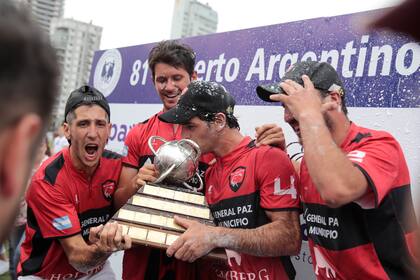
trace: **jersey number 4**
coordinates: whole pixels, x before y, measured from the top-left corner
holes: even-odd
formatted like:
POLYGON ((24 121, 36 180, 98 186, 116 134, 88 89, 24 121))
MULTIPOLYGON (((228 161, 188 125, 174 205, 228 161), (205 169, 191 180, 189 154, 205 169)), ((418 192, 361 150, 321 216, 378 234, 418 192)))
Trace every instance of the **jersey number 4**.
POLYGON ((274 195, 291 195, 292 199, 296 199, 297 197, 297 191, 295 187, 295 180, 293 176, 291 176, 290 179, 290 187, 283 189, 281 189, 281 182, 280 178, 276 178, 274 181, 274 195))

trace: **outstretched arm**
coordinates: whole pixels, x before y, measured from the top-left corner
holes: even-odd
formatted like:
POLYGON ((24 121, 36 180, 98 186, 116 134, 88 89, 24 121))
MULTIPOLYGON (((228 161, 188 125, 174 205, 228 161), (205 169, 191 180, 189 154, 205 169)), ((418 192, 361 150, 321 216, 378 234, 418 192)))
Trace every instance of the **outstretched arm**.
POLYGON ((273 256, 294 255, 299 252, 301 243, 301 236, 298 215, 298 211, 284 211, 278 212, 266 211, 267 216, 271 219, 272 222, 254 229, 244 229, 207 226, 198 222, 176 217, 175 221, 182 226, 187 228, 186 232, 179 237, 167 250, 167 256, 174 256, 180 260, 192 262, 201 257, 207 254, 212 250, 219 247, 257 256, 273 256))
POLYGON ((135 178, 137 174, 137 170, 134 168, 126 166, 123 166, 118 184, 118 187, 114 195, 113 203, 115 211, 119 210, 127 201, 129 199, 136 193, 138 188, 137 187, 134 182, 134 178, 135 178))
POLYGON ((59 240, 67 256, 69 263, 78 271, 85 273, 103 263, 114 251, 129 249, 131 246, 131 238, 126 235, 122 235, 122 227, 115 222, 111 222, 101 226, 90 228, 89 244, 85 242, 81 234, 65 238, 59 240))

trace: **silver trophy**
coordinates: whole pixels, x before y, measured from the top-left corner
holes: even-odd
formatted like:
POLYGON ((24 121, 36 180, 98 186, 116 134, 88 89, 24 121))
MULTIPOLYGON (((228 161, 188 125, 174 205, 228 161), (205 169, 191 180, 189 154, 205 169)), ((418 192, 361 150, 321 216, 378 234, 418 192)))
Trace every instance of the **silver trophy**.
POLYGON ((160 175, 158 179, 153 183, 157 184, 163 181, 173 184, 182 184, 187 188, 195 192, 200 192, 203 188, 203 181, 197 172, 198 164, 201 153, 199 146, 193 141, 188 139, 184 139, 171 141, 167 141, 163 138, 158 136, 151 136, 148 141, 149 147, 155 156, 154 164, 160 175), (186 182, 194 176, 197 176, 200 184, 199 188, 194 188, 186 182), (155 151, 152 144, 155 140, 165 142, 155 151))
MULTIPOLYGON (((128 234, 132 239, 134 243, 164 249, 171 245, 186 229, 176 224, 174 220, 175 215, 210 225, 214 225, 213 219, 203 194, 199 191, 203 190, 203 181, 197 172, 198 164, 201 153, 199 146, 193 141, 186 139, 174 141, 166 141, 163 137, 153 136, 148 139, 148 144, 155 157, 154 164, 160 175, 155 182, 143 185, 113 217, 123 228, 123 234, 128 234), (200 185, 197 189, 185 182, 197 175, 200 185), (156 151, 152 144, 156 141, 164 142, 156 151), (185 186, 180 188, 179 184, 185 186)), ((224 253, 211 252, 209 256, 217 258, 226 258, 224 253)))

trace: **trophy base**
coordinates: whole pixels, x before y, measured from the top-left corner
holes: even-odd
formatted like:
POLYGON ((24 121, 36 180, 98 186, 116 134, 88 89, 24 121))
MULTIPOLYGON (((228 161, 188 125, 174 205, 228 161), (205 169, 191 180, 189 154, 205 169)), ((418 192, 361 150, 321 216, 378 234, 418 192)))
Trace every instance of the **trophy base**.
MULTIPOLYGON (((174 215, 194 220, 209 225, 214 225, 210 210, 205 201, 204 195, 186 189, 163 185, 150 184, 146 184, 116 213, 112 219, 119 222, 123 227, 123 234, 129 235, 132 239, 133 243, 163 249, 168 247, 186 230, 174 222, 174 215)), ((223 250, 215 250, 207 256, 220 259, 226 259, 226 255, 223 250)))

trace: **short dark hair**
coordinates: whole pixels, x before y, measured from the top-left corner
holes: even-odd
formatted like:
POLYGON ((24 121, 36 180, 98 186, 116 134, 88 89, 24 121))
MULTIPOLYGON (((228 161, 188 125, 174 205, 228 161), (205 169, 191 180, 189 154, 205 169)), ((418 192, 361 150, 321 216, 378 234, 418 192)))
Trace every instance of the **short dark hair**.
POLYGON ((55 52, 51 46, 46 36, 32 20, 28 12, 23 6, 13 3, 8 0, 0 0, 0 66, 0 129, 7 127, 24 115, 28 113, 34 113, 40 116, 45 129, 50 120, 50 115, 58 93, 58 82, 59 72, 55 52))
MULTIPOLYGON (((232 114, 227 114, 223 113, 226 117, 226 124, 227 124, 229 128, 234 128, 239 130, 240 128, 240 126, 237 118, 232 114)), ((216 115, 218 113, 209 113, 205 115, 198 115, 197 117, 203 121, 210 122, 211 122, 215 121, 216 115)))
POLYGON ((175 40, 166 40, 159 43, 153 47, 149 54, 148 63, 152 73, 153 82, 155 78, 155 68, 156 64, 160 63, 164 63, 176 68, 184 68, 191 77, 194 72, 195 60, 196 56, 192 48, 186 44, 182 44, 175 40))

